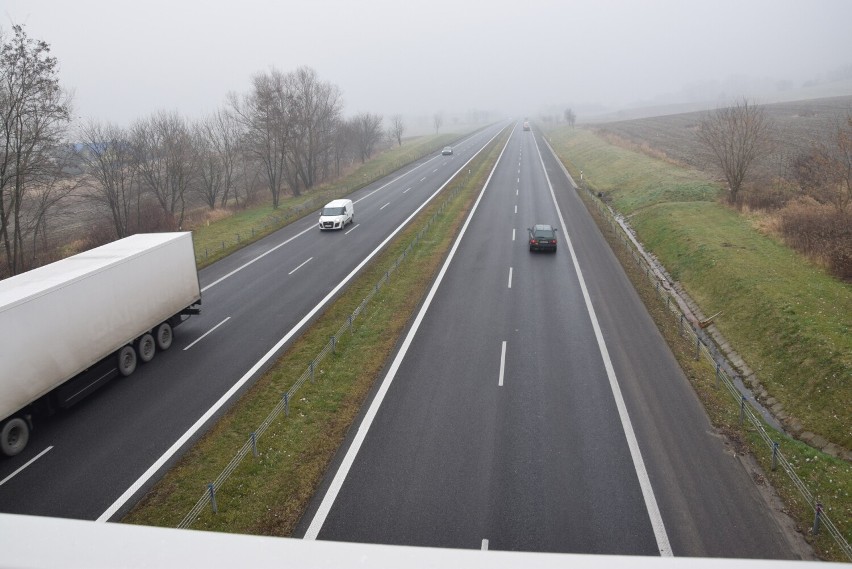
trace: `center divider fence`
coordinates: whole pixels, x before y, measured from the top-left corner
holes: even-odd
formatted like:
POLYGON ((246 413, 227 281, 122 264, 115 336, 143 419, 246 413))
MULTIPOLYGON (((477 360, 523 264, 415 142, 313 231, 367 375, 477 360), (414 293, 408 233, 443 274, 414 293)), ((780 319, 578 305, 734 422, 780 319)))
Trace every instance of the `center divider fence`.
POLYGON ((760 414, 753 405, 753 396, 738 389, 735 378, 726 370, 728 366, 724 359, 712 346, 712 341, 707 339, 692 323, 681 309, 671 285, 649 261, 641 251, 618 214, 600 199, 598 195, 583 182, 579 188, 586 192, 602 215, 647 278, 654 286, 655 292, 678 321, 681 336, 686 335, 695 347, 695 361, 703 357, 715 370, 716 386, 722 385, 732 397, 739 407, 739 419, 741 426, 747 421, 757 433, 771 455, 771 466, 773 471, 780 465, 814 513, 812 532, 816 535, 824 527, 847 557, 852 562, 852 547, 826 513, 822 505, 813 495, 780 450, 780 441, 774 440, 766 428, 760 414))
POLYGON ((307 367, 301 375, 281 398, 266 418, 254 432, 250 433, 247 440, 214 481, 209 484, 197 502, 178 525, 177 528, 189 528, 207 506, 211 506, 213 513, 219 512, 216 497, 217 493, 246 456, 251 453, 254 457, 258 456, 257 441, 272 423, 283 413, 285 417, 289 415, 289 405, 295 395, 305 382, 314 380, 315 372, 326 357, 335 351, 337 345, 345 333, 353 328, 353 324, 358 317, 363 314, 372 299, 390 279, 393 273, 408 256, 448 205, 467 184, 458 182, 449 192, 433 214, 405 249, 390 266, 367 295, 307 367))

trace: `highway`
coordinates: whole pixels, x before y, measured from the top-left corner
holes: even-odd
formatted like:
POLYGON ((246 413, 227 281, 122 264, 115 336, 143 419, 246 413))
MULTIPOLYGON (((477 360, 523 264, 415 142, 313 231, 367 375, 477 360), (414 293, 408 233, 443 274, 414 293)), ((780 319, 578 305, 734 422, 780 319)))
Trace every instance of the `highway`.
POLYGON ((316 225, 317 215, 310 215, 199 272, 203 300, 202 313, 175 329, 175 344, 129 377, 116 379, 71 409, 38 423, 23 454, 0 461, 0 512, 106 521, 120 518, 159 477, 274 360, 374 254, 426 204, 447 181, 504 128, 506 124, 492 126, 459 141, 452 156, 431 155, 348 196, 355 202, 354 223, 339 232, 321 232, 316 225))
POLYGON ((694 557, 797 558, 793 546, 758 491, 746 466, 715 432, 688 381, 567 177, 537 132, 523 132, 518 123, 430 295, 380 381, 296 532, 309 539, 475 549, 694 557), (526 227, 545 222, 559 228, 557 253, 529 253, 526 227))

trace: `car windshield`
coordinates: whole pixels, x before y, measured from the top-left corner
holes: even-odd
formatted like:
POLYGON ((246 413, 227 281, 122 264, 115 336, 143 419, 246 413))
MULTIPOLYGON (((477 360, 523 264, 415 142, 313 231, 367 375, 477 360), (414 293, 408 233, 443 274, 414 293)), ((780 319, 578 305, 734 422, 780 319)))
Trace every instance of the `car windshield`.
POLYGON ((324 207, 321 215, 325 216, 329 216, 344 215, 344 207, 324 207))

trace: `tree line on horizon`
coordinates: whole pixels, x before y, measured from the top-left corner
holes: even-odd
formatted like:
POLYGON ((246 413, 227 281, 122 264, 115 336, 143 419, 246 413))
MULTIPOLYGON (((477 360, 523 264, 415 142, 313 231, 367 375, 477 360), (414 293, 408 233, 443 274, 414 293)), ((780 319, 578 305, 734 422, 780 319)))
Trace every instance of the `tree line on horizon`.
POLYGON ((287 73, 274 69, 252 75, 249 93, 228 95, 223 106, 208 116, 192 122, 176 112, 160 111, 136 120, 128 128, 93 118, 73 127, 72 98, 60 85, 58 63, 47 42, 30 38, 23 27, 16 24, 6 36, 0 28, 0 115, 2 119, 0 173, 0 277, 15 275, 55 259, 54 234, 65 221, 61 205, 75 198, 96 209, 103 220, 92 231, 97 244, 144 231, 176 230, 183 226, 189 208, 201 204, 210 209, 245 206, 257 200, 264 189, 269 191, 273 207, 277 208, 284 191, 296 196, 336 176, 356 160, 368 161, 381 144, 392 140, 401 145, 406 126, 400 115, 391 116, 388 132, 383 129, 383 115, 363 112, 345 119, 340 88, 319 78, 314 69, 305 66, 287 73))

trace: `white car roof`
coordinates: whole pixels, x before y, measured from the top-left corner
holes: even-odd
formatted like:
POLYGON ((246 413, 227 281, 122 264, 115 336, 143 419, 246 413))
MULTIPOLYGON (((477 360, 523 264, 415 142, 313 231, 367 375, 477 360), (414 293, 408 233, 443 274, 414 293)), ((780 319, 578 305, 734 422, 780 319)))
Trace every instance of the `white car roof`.
POLYGON ((338 199, 332 201, 328 203, 325 207, 343 207, 348 204, 352 201, 348 199, 338 199))

